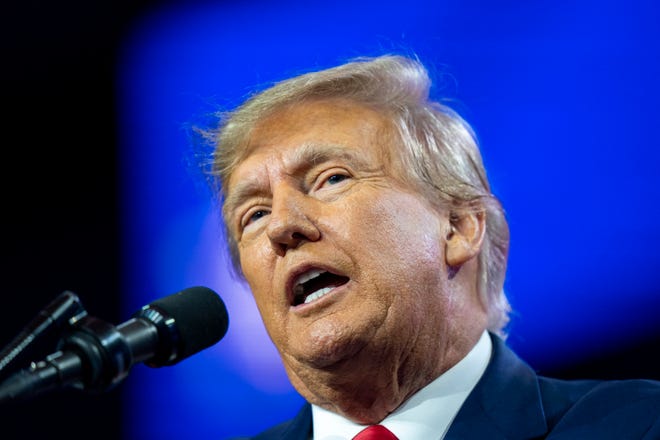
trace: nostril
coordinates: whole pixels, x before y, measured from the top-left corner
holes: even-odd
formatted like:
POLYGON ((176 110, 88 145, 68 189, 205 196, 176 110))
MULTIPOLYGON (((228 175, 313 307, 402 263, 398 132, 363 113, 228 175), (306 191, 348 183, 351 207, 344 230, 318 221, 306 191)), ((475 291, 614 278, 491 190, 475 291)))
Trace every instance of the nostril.
POLYGON ((298 232, 294 232, 282 239, 280 244, 286 248, 290 248, 297 247, 301 241, 308 239, 303 233, 298 232))
POLYGON ((285 254, 287 250, 296 247, 306 238, 303 233, 295 232, 290 235, 289 239, 280 241, 281 242, 277 243, 278 250, 281 255, 285 254))

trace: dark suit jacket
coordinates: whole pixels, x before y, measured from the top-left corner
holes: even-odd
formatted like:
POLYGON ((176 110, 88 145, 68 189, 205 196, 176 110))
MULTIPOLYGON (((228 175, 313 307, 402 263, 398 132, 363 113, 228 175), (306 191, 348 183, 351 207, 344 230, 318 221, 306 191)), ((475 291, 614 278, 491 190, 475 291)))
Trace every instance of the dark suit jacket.
MULTIPOLYGON (((491 334, 493 353, 486 371, 459 411, 444 440, 508 440, 537 439, 560 440, 660 440, 660 382, 648 380, 601 381, 595 380, 566 381, 539 376, 497 337, 491 334)), ((254 440, 309 440, 312 430, 311 405, 305 405, 294 419, 272 428, 252 438, 254 440)))

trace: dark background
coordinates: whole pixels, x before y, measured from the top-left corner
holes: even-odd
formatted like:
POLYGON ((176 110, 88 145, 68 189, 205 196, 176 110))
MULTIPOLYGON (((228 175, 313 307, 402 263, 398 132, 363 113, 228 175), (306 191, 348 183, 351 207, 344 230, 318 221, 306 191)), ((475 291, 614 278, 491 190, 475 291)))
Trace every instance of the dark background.
MULTIPOLYGON (((117 324, 127 318, 120 315, 120 239, 116 164, 118 147, 115 96, 116 51, 123 34, 133 19, 157 2, 105 1, 54 2, 26 1, 3 7, 1 32, 2 64, 0 71, 3 111, 2 185, 3 305, 0 309, 0 344, 4 347, 46 305, 65 290, 76 292, 89 314, 117 324)), ((7 439, 65 435, 70 439, 116 439, 121 438, 120 387, 95 396, 72 390, 49 393, 29 402, 13 403, 0 411, 0 438, 7 439)), ((623 378, 639 377, 660 379, 659 341, 657 337, 631 345, 624 350, 559 371, 542 371, 547 374, 568 378, 579 377, 623 378)), ((29 360, 39 360, 54 350, 51 341, 46 341, 29 360)))
MULTIPOLYGON (((118 212, 116 163, 117 149, 114 79, 116 47, 124 28, 150 3, 131 1, 28 1, 3 4, 0 44, 2 60, 1 79, 3 114, 1 118, 3 140, 2 153, 2 255, 3 305, 0 309, 0 342, 3 347, 45 306, 66 289, 78 295, 89 314, 119 324, 120 294, 118 212)), ((74 390, 45 395, 31 402, 12 404, 0 410, 0 438, 7 440, 46 437, 120 439, 120 389, 101 395, 85 395, 74 390)), ((44 343, 32 360, 40 360, 55 349, 44 343)))

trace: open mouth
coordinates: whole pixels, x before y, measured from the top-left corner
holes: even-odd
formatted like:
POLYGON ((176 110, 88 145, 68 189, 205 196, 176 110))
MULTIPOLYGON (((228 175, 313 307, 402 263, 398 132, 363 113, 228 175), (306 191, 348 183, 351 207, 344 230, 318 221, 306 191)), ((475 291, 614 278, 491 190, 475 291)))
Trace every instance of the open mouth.
POLYGON ((325 295, 337 287, 347 283, 350 278, 338 275, 322 270, 314 269, 303 274, 295 281, 293 289, 293 306, 309 303, 318 299, 325 295))

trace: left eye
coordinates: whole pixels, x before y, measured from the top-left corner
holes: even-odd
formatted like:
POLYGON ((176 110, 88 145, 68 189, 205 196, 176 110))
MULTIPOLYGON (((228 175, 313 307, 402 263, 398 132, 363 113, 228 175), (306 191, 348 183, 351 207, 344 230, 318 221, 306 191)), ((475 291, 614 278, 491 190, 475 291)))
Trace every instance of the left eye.
POLYGON ((328 184, 333 185, 339 183, 348 178, 348 176, 341 174, 334 174, 329 177, 326 181, 328 184))

